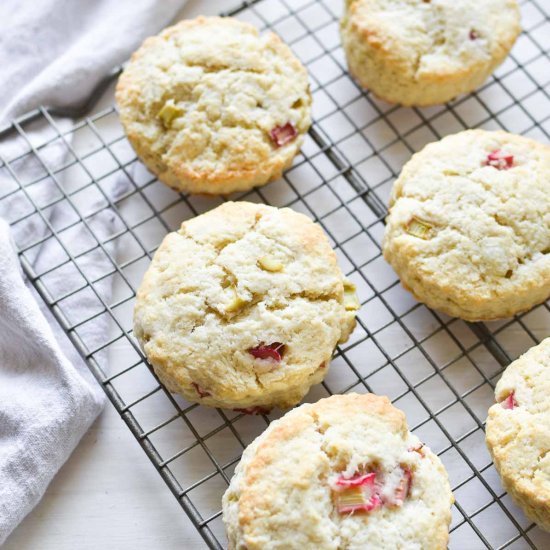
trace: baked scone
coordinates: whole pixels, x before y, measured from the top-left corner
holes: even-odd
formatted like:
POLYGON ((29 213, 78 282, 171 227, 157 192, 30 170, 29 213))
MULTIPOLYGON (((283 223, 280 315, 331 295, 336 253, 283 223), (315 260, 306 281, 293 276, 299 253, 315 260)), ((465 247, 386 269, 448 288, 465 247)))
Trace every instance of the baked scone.
POLYGON ((341 36, 350 72, 360 84, 382 99, 407 106, 424 106, 443 103, 463 93, 470 92, 482 84, 508 54, 520 32, 520 15, 517 0, 347 0, 346 7, 341 23, 341 36))
POLYGON ((265 411, 277 406, 284 408, 293 406, 300 401, 312 385, 321 382, 326 375, 335 346, 348 338, 355 325, 355 313, 359 306, 353 285, 345 280, 337 264, 336 256, 321 228, 304 215, 291 210, 244 202, 228 202, 200 216, 184 222, 179 231, 168 234, 157 251, 138 291, 134 312, 134 333, 160 379, 170 391, 180 393, 188 400, 206 405, 237 409, 252 413, 265 411))
POLYGON ((143 162, 162 181, 177 190, 194 193, 219 194, 248 189, 280 177, 283 170, 291 164, 311 123, 310 114, 311 99, 307 71, 277 35, 270 33, 260 36, 255 26, 230 18, 200 17, 193 20, 185 20, 146 40, 134 54, 118 82, 116 96, 121 121, 130 142, 143 162))
POLYGON ((447 545, 453 499, 446 472, 438 457, 409 432, 404 413, 392 406, 388 398, 374 395, 347 394, 329 397, 314 404, 304 404, 272 423, 245 451, 223 499, 223 518, 228 536, 230 550, 363 550, 369 548, 380 550, 410 549, 443 550, 447 545))
POLYGON ((471 321, 505 318, 529 309, 550 297, 550 146, 519 136, 500 131, 471 130, 448 136, 440 141, 429 144, 405 165, 393 188, 383 247, 384 256, 398 274, 403 284, 419 300, 450 315, 471 321))
POLYGON ((522 508, 526 515, 544 529, 550 531, 550 338, 547 338, 508 366, 495 388, 495 396, 497 403, 490 408, 486 426, 486 440, 496 468, 501 477, 504 486, 515 502, 522 508))

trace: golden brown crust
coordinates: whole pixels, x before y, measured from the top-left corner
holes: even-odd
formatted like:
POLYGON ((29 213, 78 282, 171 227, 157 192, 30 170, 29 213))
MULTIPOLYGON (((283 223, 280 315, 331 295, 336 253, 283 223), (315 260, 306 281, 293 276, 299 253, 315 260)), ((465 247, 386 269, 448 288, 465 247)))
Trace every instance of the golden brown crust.
POLYGON ((371 394, 338 395, 299 407, 275 422, 246 449, 223 501, 225 522, 228 529, 229 549, 266 550, 294 550, 313 547, 317 550, 356 549, 371 546, 381 550, 410 547, 443 550, 447 545, 452 498, 445 471, 438 458, 425 447, 420 448, 418 439, 408 432, 405 415, 391 405, 389 399, 371 394), (384 483, 391 485, 392 476, 406 468, 411 470, 414 479, 409 497, 412 502, 401 507, 384 507, 370 514, 344 515, 337 512, 331 494, 331 480, 341 475, 347 476, 375 464, 384 483))
POLYGON ((168 389, 204 405, 230 408, 267 407, 289 407, 299 402, 312 385, 320 382, 326 374, 336 344, 346 340, 355 326, 355 311, 345 304, 344 278, 338 266, 336 256, 321 228, 305 216, 289 209, 278 209, 261 204, 239 202, 224 204, 205 214, 184 222, 179 231, 167 235, 158 249, 138 291, 134 313, 134 333, 158 375, 168 389), (257 361, 249 350, 272 342, 284 344, 282 359, 276 363, 257 361), (267 260, 276 266, 274 270, 261 265, 267 260))
POLYGON ((550 226, 548 222, 550 199, 546 190, 550 164, 550 147, 527 138, 500 131, 471 130, 452 135, 428 145, 405 165, 393 188, 383 247, 384 256, 398 274, 404 287, 411 291, 416 298, 433 308, 469 321, 500 319, 520 313, 547 299, 550 293, 550 226), (487 164, 488 155, 500 149, 512 155, 513 163, 509 169, 499 170, 487 164), (412 220, 419 220, 431 227, 429 237, 422 239, 408 230, 412 220))
POLYGON ((350 71, 363 87, 371 90, 379 98, 409 106, 425 106, 442 103, 479 86, 505 58, 520 32, 519 11, 516 0, 490 0, 489 4, 480 4, 474 0, 444 0, 436 2, 422 2, 415 0, 356 0, 348 3, 341 24, 342 39, 350 71), (475 32, 475 40, 468 35, 475 32))
POLYGON ((229 18, 201 17, 194 20, 183 21, 146 40, 134 54, 117 84, 116 97, 121 119, 129 140, 139 157, 160 180, 177 190, 197 193, 218 194, 247 189, 280 177, 283 171, 290 166, 309 127, 311 98, 305 69, 279 37, 271 32, 260 38, 257 29, 249 24, 229 18), (269 132, 290 122, 296 128, 296 138, 277 148, 269 132), (162 119, 162 109, 169 104, 175 117, 167 122, 162 119))
POLYGON ((486 441, 497 471, 501 477, 502 483, 513 499, 524 511, 526 515, 543 528, 550 531, 550 407, 548 403, 548 397, 550 390, 550 337, 534 347, 508 366, 498 383, 495 390, 496 404, 489 409, 486 430, 486 441), (513 408, 510 408, 510 398, 513 402, 513 408))

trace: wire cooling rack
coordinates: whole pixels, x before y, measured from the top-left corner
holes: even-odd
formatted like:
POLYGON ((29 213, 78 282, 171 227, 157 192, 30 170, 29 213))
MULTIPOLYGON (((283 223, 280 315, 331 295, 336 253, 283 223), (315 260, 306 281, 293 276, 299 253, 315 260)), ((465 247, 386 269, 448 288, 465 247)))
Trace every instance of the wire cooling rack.
POLYGON ((73 341, 111 401, 210 548, 226 547, 219 502, 243 450, 278 414, 256 417, 196 406, 166 392, 149 368, 132 335, 131 320, 135 291, 154 251, 165 233, 178 227, 182 220, 204 212, 229 198, 263 202, 276 206, 288 206, 308 214, 323 226, 337 251, 342 268, 356 284, 362 304, 353 338, 338 349, 325 382, 311 390, 307 402, 334 393, 371 391, 388 395, 407 415, 411 428, 439 454, 449 473, 456 500, 451 529, 450 548, 465 550, 488 548, 549 548, 550 538, 527 520, 504 492, 484 444, 484 423, 496 380, 510 361, 550 333, 550 309, 547 303, 511 320, 470 324, 438 314, 415 302, 399 285, 397 277, 381 257, 380 248, 387 201, 393 181, 410 155, 427 143, 469 127, 501 128, 547 142, 550 138, 550 3, 546 0, 522 1, 523 31, 510 57, 478 91, 442 106, 412 110, 388 105, 364 92, 348 77, 337 26, 342 0, 259 0, 245 3, 229 14, 280 34, 309 68, 314 99, 314 123, 300 155, 282 179, 250 192, 222 198, 179 195, 161 184, 141 165, 125 139, 112 103, 106 109, 92 106, 103 94, 107 78, 87 104, 71 112, 40 108, 20 118, 0 131, 0 214, 10 221, 25 274, 73 341), (73 304, 89 304, 87 317, 78 316, 73 304))

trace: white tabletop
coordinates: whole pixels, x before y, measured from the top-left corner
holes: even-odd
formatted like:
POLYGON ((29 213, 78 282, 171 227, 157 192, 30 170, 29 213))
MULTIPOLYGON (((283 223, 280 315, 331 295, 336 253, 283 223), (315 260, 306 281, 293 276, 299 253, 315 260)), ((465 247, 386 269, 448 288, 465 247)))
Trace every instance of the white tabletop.
MULTIPOLYGON (((114 409, 108 403, 104 411, 49 487, 42 501, 12 534, 4 545, 2 550, 93 550, 147 550, 161 548, 165 550, 202 550, 206 545, 114 409)), ((189 0, 177 18, 192 17, 201 14, 212 14, 228 9, 238 4, 239 0, 189 0)))

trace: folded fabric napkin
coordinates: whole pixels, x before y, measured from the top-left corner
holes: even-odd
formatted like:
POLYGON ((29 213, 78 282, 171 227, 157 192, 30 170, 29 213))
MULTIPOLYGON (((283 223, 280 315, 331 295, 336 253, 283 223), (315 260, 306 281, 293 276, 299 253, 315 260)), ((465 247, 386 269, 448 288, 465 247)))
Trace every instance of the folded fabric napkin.
MULTIPOLYGON (((55 228, 57 218, 64 216, 61 205, 44 211, 45 220, 32 216, 16 225, 16 231, 11 237, 7 222, 0 220, 0 545, 41 498, 48 484, 101 410, 103 394, 73 346, 37 295, 25 281, 11 242, 13 236, 20 247, 50 235, 48 225, 55 228)), ((6 123, 13 117, 41 104, 52 106, 74 106, 84 101, 107 72, 125 60, 143 39, 169 22, 186 0, 42 0, 3 0, 0 4, 0 78, 4 85, 0 89, 0 123, 6 123)), ((16 139, 0 144, 0 217, 14 221, 29 204, 24 193, 8 191, 14 187, 11 171, 16 150, 29 146, 16 139)), ((67 135, 65 141, 46 148, 42 159, 26 157, 15 167, 20 181, 34 181, 44 173, 44 167, 61 166, 72 139, 67 135)), ((49 265, 60 265, 62 252, 51 238, 28 253, 27 258, 37 272, 49 265)), ((106 236, 119 229, 120 218, 105 208, 89 221, 95 235, 106 236)), ((55 292, 72 287, 78 271, 60 270, 49 275, 48 290, 55 292)), ((60 178, 44 177, 39 199, 44 204, 66 190, 60 178)), ((91 252, 78 267, 89 274, 105 271, 106 255, 91 252)), ((82 226, 76 226, 70 240, 82 247, 95 238, 82 226)), ((127 178, 110 186, 109 199, 113 202, 126 191, 127 178)), ((99 319, 87 329, 96 333, 99 341, 107 330, 106 322, 99 319)), ((105 301, 109 301, 110 285, 108 279, 95 285, 105 301)), ((35 144, 44 141, 45 129, 37 128, 28 136, 35 144)), ((84 315, 91 304, 85 297, 72 307, 84 315)), ((70 121, 59 121, 60 132, 69 127, 70 121)), ((117 252, 106 245, 109 254, 117 252)))
POLYGON ((11 246, 9 229, 6 223, 0 219, 0 495, 0 544, 42 495, 47 485, 100 411, 103 400, 101 388, 91 379, 91 375, 70 343, 56 324, 39 305, 37 298, 24 284, 18 260, 11 246))

